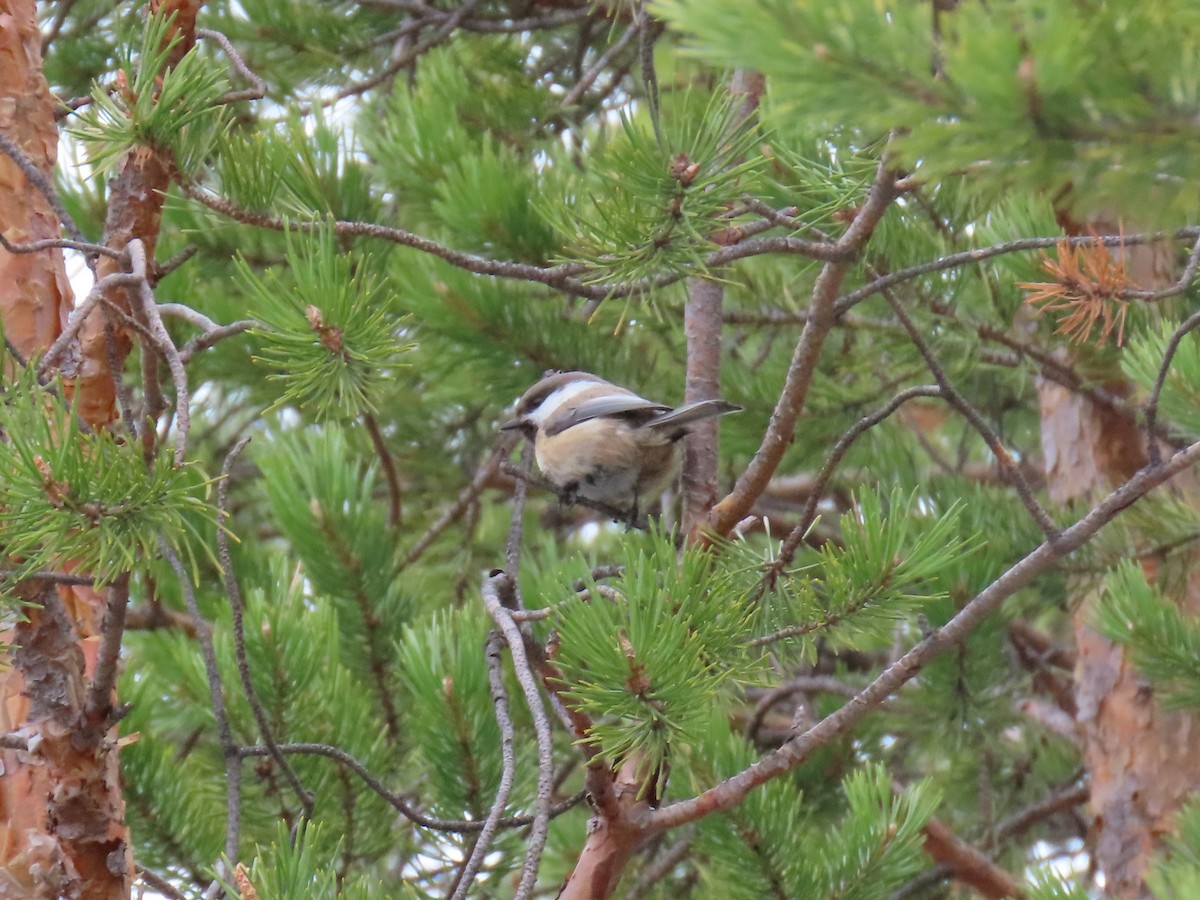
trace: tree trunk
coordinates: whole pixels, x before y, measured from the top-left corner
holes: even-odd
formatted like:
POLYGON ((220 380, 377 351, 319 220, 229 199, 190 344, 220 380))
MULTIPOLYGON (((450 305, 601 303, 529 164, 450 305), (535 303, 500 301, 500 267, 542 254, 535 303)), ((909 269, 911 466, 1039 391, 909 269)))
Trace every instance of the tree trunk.
MULTIPOLYGON (((1200 787, 1200 756, 1194 751, 1198 722, 1193 714, 1164 712, 1153 700, 1153 690, 1129 663, 1125 651, 1092 630, 1096 589, 1092 582, 1076 584, 1071 602, 1078 659, 1075 673, 1078 729, 1083 740, 1084 760, 1090 779, 1092 815, 1091 851, 1105 878, 1106 897, 1133 898, 1144 896, 1143 880, 1158 837, 1168 831, 1169 821, 1190 792, 1200 787)), ((1144 436, 1131 416, 1105 409, 1057 385, 1042 380, 1039 384, 1043 452, 1050 498, 1059 503, 1086 500, 1127 479, 1147 461, 1144 436)), ((1151 246, 1125 249, 1130 278, 1147 287, 1162 282, 1162 249, 1151 246)), ((1200 610, 1200 576, 1176 591, 1178 602, 1193 610, 1200 610)), ((1151 579, 1158 572, 1154 560, 1142 560, 1151 579)), ((1118 383, 1106 386, 1115 393, 1122 394, 1128 385, 1118 383)))

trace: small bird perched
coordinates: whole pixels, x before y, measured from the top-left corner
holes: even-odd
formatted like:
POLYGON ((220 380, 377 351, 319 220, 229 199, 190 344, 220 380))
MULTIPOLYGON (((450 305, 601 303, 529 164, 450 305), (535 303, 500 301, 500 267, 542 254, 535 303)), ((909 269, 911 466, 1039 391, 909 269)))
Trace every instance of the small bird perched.
POLYGON ((629 522, 636 522, 639 502, 662 491, 673 476, 680 460, 678 442, 687 432, 687 426, 697 421, 737 411, 741 408, 721 399, 704 400, 675 408, 646 399, 590 373, 575 371, 547 375, 526 391, 518 401, 515 418, 502 426, 502 430, 518 430, 534 442, 536 459, 542 472, 567 501, 581 497, 629 512, 629 522))

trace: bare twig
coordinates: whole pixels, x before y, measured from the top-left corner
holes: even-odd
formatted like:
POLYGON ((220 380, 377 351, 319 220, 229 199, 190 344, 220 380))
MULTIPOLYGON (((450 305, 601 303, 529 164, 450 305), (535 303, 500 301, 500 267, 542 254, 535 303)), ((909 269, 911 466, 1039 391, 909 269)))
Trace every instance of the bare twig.
POLYGON ((459 900, 466 897, 471 885, 483 862, 507 803, 514 779, 515 771, 514 731, 508 708, 508 696, 504 685, 502 669, 502 649, 505 641, 499 631, 492 631, 486 641, 485 652, 495 717, 501 733, 501 747, 502 769, 496 796, 469 856, 460 872, 457 885, 451 896, 453 900, 459 900))
POLYGON ((286 780, 300 802, 306 819, 312 819, 314 796, 303 785, 292 767, 280 751, 272 733, 269 721, 253 683, 246 649, 244 616, 245 608, 234 569, 227 528, 229 517, 228 493, 233 465, 251 439, 247 436, 240 439, 225 457, 217 490, 217 510, 216 539, 226 594, 231 606, 235 656, 241 683, 264 744, 283 773, 286 780))
POLYGON ((22 580, 41 581, 66 585, 91 585, 95 583, 94 575, 62 572, 56 572, 42 571, 27 573, 11 570, 0 570, 0 579, 18 578, 22 580))
POLYGON ((759 729, 770 710, 778 703, 797 693, 814 693, 821 692, 838 694, 850 698, 854 697, 860 689, 831 676, 809 675, 795 678, 766 692, 756 704, 753 713, 743 731, 747 739, 752 739, 759 729))
POLYGON ((101 642, 91 683, 88 690, 85 712, 89 719, 106 728, 110 723, 113 693, 116 681, 121 647, 125 631, 125 625, 130 593, 130 573, 126 572, 118 576, 107 588, 107 603, 101 626, 101 642))
POLYGON ((464 0, 463 4, 449 14, 431 34, 391 60, 377 73, 362 81, 344 88, 335 95, 331 103, 362 94, 386 81, 426 52, 446 40, 452 33, 470 14, 478 4, 478 0, 464 0))
POLYGON ((530 831, 521 877, 514 895, 517 900, 527 900, 534 886, 547 836, 553 773, 551 731, 535 676, 531 668, 520 629, 513 620, 501 596, 514 590, 510 577, 502 571, 496 571, 483 581, 482 591, 485 607, 500 629, 509 647, 517 677, 525 696, 534 725, 538 749, 538 782, 534 820, 530 831))
POLYGON ((981 436, 1015 489, 1022 503, 1043 534, 1053 542, 1060 530, 1033 495, 1033 491, 1020 468, 1004 446, 995 432, 979 412, 953 385, 925 339, 903 306, 890 291, 884 291, 885 298, 909 335, 910 339, 921 355, 939 387, 943 398, 960 413, 981 436))
POLYGON ((267 94, 268 88, 267 83, 248 66, 227 37, 221 32, 209 29, 197 29, 195 33, 197 38, 201 38, 215 40, 227 54, 234 69, 252 86, 248 89, 229 92, 217 100, 217 104, 230 104, 241 101, 263 99, 267 94))
POLYGON ((1090 795, 1090 786, 1086 783, 1079 783, 1056 791, 1035 803, 1001 821, 996 827, 989 845, 993 846, 1008 838, 1022 834, 1034 825, 1050 816, 1062 811, 1074 808, 1087 801, 1090 795))
POLYGON ((195 354, 210 348, 222 340, 262 326, 256 320, 240 320, 225 326, 217 326, 211 330, 207 331, 188 342, 179 352, 180 357, 186 364, 195 354))
POLYGON ((378 458, 388 486, 389 496, 388 522, 391 529, 398 529, 402 524, 402 491, 394 460, 385 439, 373 414, 366 412, 363 416, 363 423, 378 458))
MULTIPOLYGON (((290 220, 242 209, 228 199, 210 194, 180 175, 176 179, 184 194, 207 208, 242 223, 278 231, 288 228, 300 231, 329 227, 339 236, 376 238, 424 252, 472 273, 543 284, 567 294, 597 300, 634 296, 674 284, 685 275, 675 270, 652 278, 619 284, 607 284, 581 280, 589 268, 581 263, 569 263, 547 268, 529 264, 485 258, 458 251, 406 230, 374 223, 339 220, 331 224, 290 220)), ((719 267, 735 260, 766 254, 790 254, 830 262, 847 262, 855 256, 853 249, 833 243, 807 241, 791 237, 770 237, 747 241, 713 251, 705 260, 704 268, 719 267)))
POLYGON ((72 240, 80 244, 91 246, 60 199, 51 181, 33 161, 6 135, 0 133, 0 150, 12 160, 22 172, 26 178, 43 196, 72 240))
POLYGON ((689 833, 677 840, 647 866, 625 894, 625 900, 638 900, 648 894, 651 888, 669 874, 688 858, 696 837, 694 833, 689 833))
POLYGON ((519 437, 515 433, 507 432, 500 436, 490 454, 479 467, 470 483, 463 488, 456 499, 418 539, 405 554, 399 568, 404 569, 415 563, 441 533, 462 515, 499 469, 501 463, 511 452, 519 437))
POLYGON ((9 240, 0 232, 0 246, 11 253, 18 254, 34 253, 50 249, 70 249, 90 254, 104 255, 116 259, 122 259, 123 253, 103 245, 63 238, 50 238, 24 243, 14 243, 9 240))
POLYGON ((188 439, 190 428, 190 398, 187 372, 177 348, 162 322, 149 277, 145 247, 140 239, 134 237, 127 246, 132 273, 139 278, 138 287, 142 310, 156 346, 162 354, 167 363, 175 390, 175 426, 177 434, 174 455, 174 464, 181 467, 186 459, 188 439))
MULTIPOLYGON (((195 625, 203 656, 220 747, 225 760, 227 797, 226 834, 224 853, 230 864, 235 864, 238 858, 241 815, 241 751, 233 739, 225 702, 225 695, 211 634, 201 615, 192 583, 184 565, 165 539, 159 536, 159 551, 174 571, 195 625)), ((213 881, 206 893, 219 886, 219 881, 213 881)))
MULTIPOLYGON (((406 802, 401 794, 390 790, 364 765, 349 753, 335 746, 317 743, 285 743, 277 746, 284 755, 317 755, 333 760, 356 774, 367 787, 387 802, 403 816, 418 826, 432 830, 453 833, 471 833, 480 831, 484 825, 483 821, 449 820, 425 816, 415 810, 406 802)), ((551 807, 550 817, 554 818, 579 804, 585 798, 585 792, 580 792, 570 798, 551 807)), ((534 821, 534 816, 501 817, 499 826, 505 828, 516 828, 529 826, 534 821)), ((269 749, 264 746, 251 745, 238 748, 243 757, 262 757, 271 755, 269 749)))
POLYGON ((855 441, 865 432, 894 414, 905 403, 914 398, 935 398, 943 395, 939 387, 930 385, 909 387, 896 394, 885 406, 861 419, 839 438, 813 484, 798 522, 781 544, 779 551, 764 578, 764 582, 772 580, 784 571, 793 559, 796 551, 815 520, 817 507, 836 468, 855 441))
POLYGON ((106 291, 113 287, 122 286, 136 286, 139 281, 137 276, 126 273, 113 273, 102 278, 97 281, 82 302, 78 303, 72 312, 63 330, 47 350, 39 363, 38 372, 40 378, 45 377, 61 356, 76 338, 87 317, 101 301, 106 291))
POLYGON ((883 160, 866 200, 845 233, 835 244, 839 259, 823 266, 814 286, 809 318, 797 343, 781 394, 759 448, 730 493, 713 507, 707 519, 708 530, 718 535, 725 535, 746 514, 765 488, 792 440, 796 422, 804 406, 824 342, 836 319, 834 299, 847 271, 849 261, 866 243, 897 194, 894 187, 894 175, 883 160))
MULTIPOLYGON (((506 563, 511 581, 516 587, 519 576, 524 511, 527 497, 527 481, 523 478, 518 478, 515 487, 510 525, 506 543, 506 563)), ((518 470, 524 475, 528 475, 533 462, 533 444, 527 441, 523 446, 518 470)))
POLYGON ((138 876, 144 883, 156 893, 173 900, 189 900, 189 896, 180 890, 173 884, 165 878, 147 869, 139 867, 138 876))
POLYGON ((1152 465, 1158 465, 1162 459, 1158 443, 1155 439, 1159 402, 1174 357, 1184 337, 1200 325, 1200 311, 1191 315, 1174 331, 1169 340, 1161 362, 1154 386, 1146 405, 1146 426, 1149 460, 1152 465))
POLYGON ((643 20, 639 17, 624 33, 597 58, 591 67, 581 75, 575 84, 563 98, 561 105, 566 109, 577 104, 601 73, 605 71, 614 58, 625 49, 638 34, 643 25, 643 20))
POLYGON ((161 263, 156 263, 153 267, 153 280, 156 285, 196 255, 199 251, 198 245, 190 244, 161 263))
POLYGON ((836 314, 842 314, 863 300, 893 286, 927 274, 979 263, 998 256, 1031 250, 1054 248, 1063 243, 1069 246, 1132 246, 1172 239, 1178 240, 1189 239, 1194 241, 1200 239, 1200 226, 1187 226, 1172 233, 1158 232, 1123 235, 1110 235, 1062 237, 1038 237, 1017 239, 986 247, 964 251, 886 274, 862 287, 837 298, 834 306, 836 314))
POLYGON ((1200 460, 1200 441, 1178 452, 1158 466, 1147 466, 1110 494, 1080 520, 1062 532, 1056 541, 1045 541, 1002 574, 969 602, 945 625, 930 632, 848 703, 743 771, 692 798, 648 813, 642 823, 643 830, 655 831, 675 827, 736 806, 753 789, 801 764, 813 751, 849 730, 925 667, 932 659, 963 640, 1010 596, 1036 579, 1060 560, 1089 541, 1100 529, 1146 494, 1200 460))

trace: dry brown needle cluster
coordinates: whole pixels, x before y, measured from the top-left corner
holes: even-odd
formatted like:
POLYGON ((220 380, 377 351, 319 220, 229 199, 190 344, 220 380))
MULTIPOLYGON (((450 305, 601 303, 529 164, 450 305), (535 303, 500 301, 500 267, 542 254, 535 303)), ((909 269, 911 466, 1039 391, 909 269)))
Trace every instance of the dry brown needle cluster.
POLYGON ((1126 315, 1129 303, 1128 290, 1137 288, 1126 275, 1124 248, 1119 246, 1115 256, 1109 248, 1101 243, 1075 244, 1063 239, 1056 246, 1057 259, 1045 256, 1041 267, 1055 279, 1050 282, 1019 282, 1017 286, 1029 292, 1025 302, 1038 308, 1038 313, 1053 312, 1061 313, 1056 332, 1077 343, 1089 342, 1098 323, 1100 328, 1095 342, 1097 346, 1105 344, 1115 330, 1118 347, 1123 343, 1126 315))

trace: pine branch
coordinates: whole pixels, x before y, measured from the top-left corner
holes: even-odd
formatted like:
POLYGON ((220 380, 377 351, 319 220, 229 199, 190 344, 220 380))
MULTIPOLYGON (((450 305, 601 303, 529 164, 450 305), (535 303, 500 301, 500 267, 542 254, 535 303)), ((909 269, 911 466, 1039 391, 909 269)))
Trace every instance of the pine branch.
POLYGON ((976 596, 940 628, 935 629, 889 667, 850 702, 742 772, 692 798, 650 813, 642 827, 654 831, 677 827, 739 804, 749 791, 794 768, 810 756, 812 752, 850 729, 926 666, 934 658, 964 639, 1007 599, 1095 536, 1097 532, 1140 498, 1200 460, 1200 441, 1178 452, 1158 466, 1146 466, 1053 541, 1046 541, 1009 569, 976 596))

